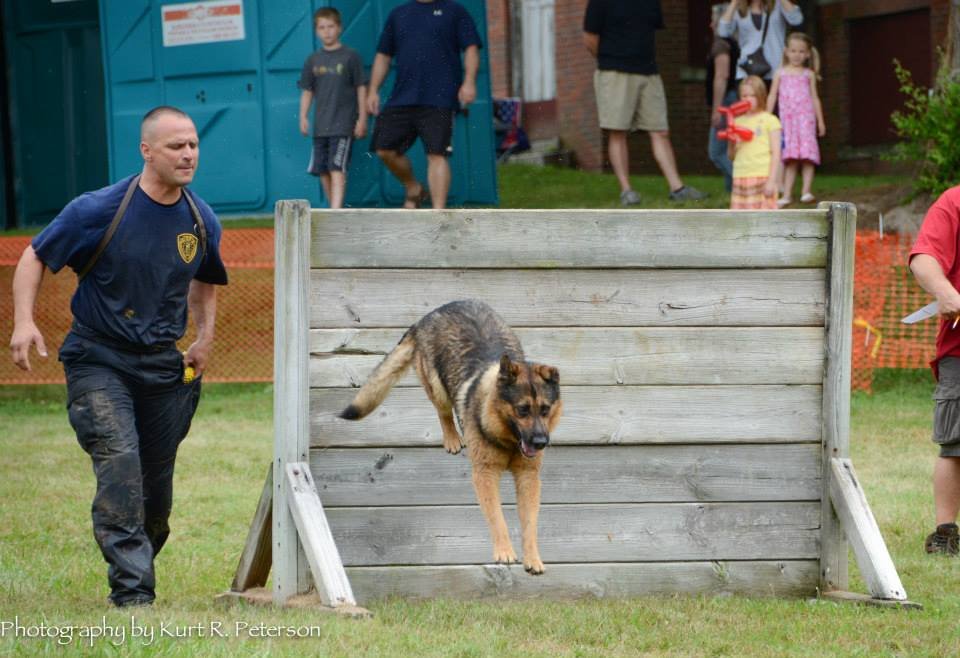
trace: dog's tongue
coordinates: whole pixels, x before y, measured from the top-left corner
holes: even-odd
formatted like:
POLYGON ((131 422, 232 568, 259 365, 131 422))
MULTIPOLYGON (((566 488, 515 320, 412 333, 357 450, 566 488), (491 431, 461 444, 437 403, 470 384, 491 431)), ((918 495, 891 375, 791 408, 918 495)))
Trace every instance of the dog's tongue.
POLYGON ((520 448, 523 455, 529 458, 535 457, 537 452, 535 448, 527 444, 527 442, 521 440, 520 444, 520 448))

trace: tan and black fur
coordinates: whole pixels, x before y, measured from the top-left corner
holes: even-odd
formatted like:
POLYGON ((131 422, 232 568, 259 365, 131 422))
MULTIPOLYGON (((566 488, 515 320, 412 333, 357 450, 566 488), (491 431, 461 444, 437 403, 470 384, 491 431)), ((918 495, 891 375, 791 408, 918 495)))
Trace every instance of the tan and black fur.
POLYGON ((532 574, 541 574, 545 570, 538 551, 537 528, 541 485, 539 476, 543 452, 562 412, 558 371, 554 367, 525 361, 520 342, 506 323, 486 304, 476 300, 456 301, 437 308, 411 327, 359 390, 351 404, 339 416, 351 420, 363 418, 381 403, 412 362, 428 395, 437 410, 443 434, 444 449, 456 455, 466 444, 473 469, 472 477, 476 495, 491 532, 495 562, 517 562, 501 507, 499 484, 502 473, 508 469, 514 476, 521 527, 524 568, 532 574), (463 437, 457 431, 453 414, 459 419, 463 437))

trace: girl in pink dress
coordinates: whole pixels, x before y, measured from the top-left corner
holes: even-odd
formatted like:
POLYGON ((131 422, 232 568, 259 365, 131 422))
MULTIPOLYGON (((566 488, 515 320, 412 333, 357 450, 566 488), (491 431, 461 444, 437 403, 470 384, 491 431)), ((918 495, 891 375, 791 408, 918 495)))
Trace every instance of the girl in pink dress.
POLYGON ((815 165, 821 164, 817 137, 826 135, 821 103, 817 91, 817 81, 820 77, 819 55, 810 38, 803 33, 793 32, 787 38, 781 66, 774 75, 767 105, 768 111, 772 111, 774 104, 778 102, 784 140, 782 158, 784 165, 784 184, 783 195, 776 204, 781 208, 793 202, 791 196, 799 168, 802 175, 802 190, 800 201, 804 203, 813 203, 816 199, 812 192, 815 165))

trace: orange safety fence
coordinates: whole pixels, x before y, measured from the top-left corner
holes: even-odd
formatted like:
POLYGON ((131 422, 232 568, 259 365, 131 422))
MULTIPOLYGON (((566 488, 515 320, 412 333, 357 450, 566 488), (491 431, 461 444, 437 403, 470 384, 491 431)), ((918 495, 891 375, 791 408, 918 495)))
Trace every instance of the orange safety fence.
MULTIPOLYGON (((274 236, 272 228, 254 229, 228 229, 223 232, 221 255, 229 273, 229 285, 217 288, 218 309, 213 359, 203 379, 209 382, 268 382, 273 380, 273 342, 274 236)), ((0 358, 0 384, 62 383, 65 376, 55 354, 71 324, 70 301, 76 286, 76 278, 67 267, 55 276, 46 272, 35 310, 35 318, 51 356, 42 360, 31 350, 31 372, 24 372, 15 367, 7 354, 0 358)), ((11 286, 16 264, 31 238, 25 237, 0 237, 0 336, 6 346, 13 331, 11 286)), ((181 349, 186 349, 195 334, 192 328, 180 343, 181 349)))
MULTIPOLYGON (((876 368, 925 368, 933 356, 937 323, 934 319, 912 325, 902 325, 900 318, 930 302, 930 296, 915 283, 907 265, 907 256, 913 240, 912 236, 861 231, 856 238, 853 344, 853 389, 869 391, 876 368)), ((273 380, 273 229, 228 229, 224 231, 221 252, 230 275, 230 285, 218 289, 218 317, 213 361, 204 377, 210 382, 265 382, 273 380)), ((76 277, 64 271, 55 277, 47 273, 36 308, 36 318, 51 356, 44 360, 31 353, 32 372, 26 373, 14 367, 8 357, 0 358, 0 384, 63 383, 63 370, 56 359, 56 351, 70 325, 69 301, 76 284, 76 277)), ((6 343, 12 331, 12 300, 10 292, 14 269, 22 251, 29 242, 30 237, 0 237, 0 335, 6 343)), ((193 338, 189 333, 180 344, 185 348, 193 338)))

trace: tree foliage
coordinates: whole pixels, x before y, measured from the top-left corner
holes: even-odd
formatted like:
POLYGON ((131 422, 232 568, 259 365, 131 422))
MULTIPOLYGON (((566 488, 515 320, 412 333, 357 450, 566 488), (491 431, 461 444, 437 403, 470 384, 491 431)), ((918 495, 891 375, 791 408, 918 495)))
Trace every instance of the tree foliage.
POLYGON ((948 188, 960 183, 960 78, 951 74, 948 67, 941 67, 935 87, 930 89, 916 84, 910 72, 902 67, 899 61, 894 60, 896 75, 905 98, 903 109, 892 114, 891 121, 902 141, 896 145, 893 156, 896 160, 917 162, 918 174, 913 180, 914 193, 929 193, 936 196, 948 188))

